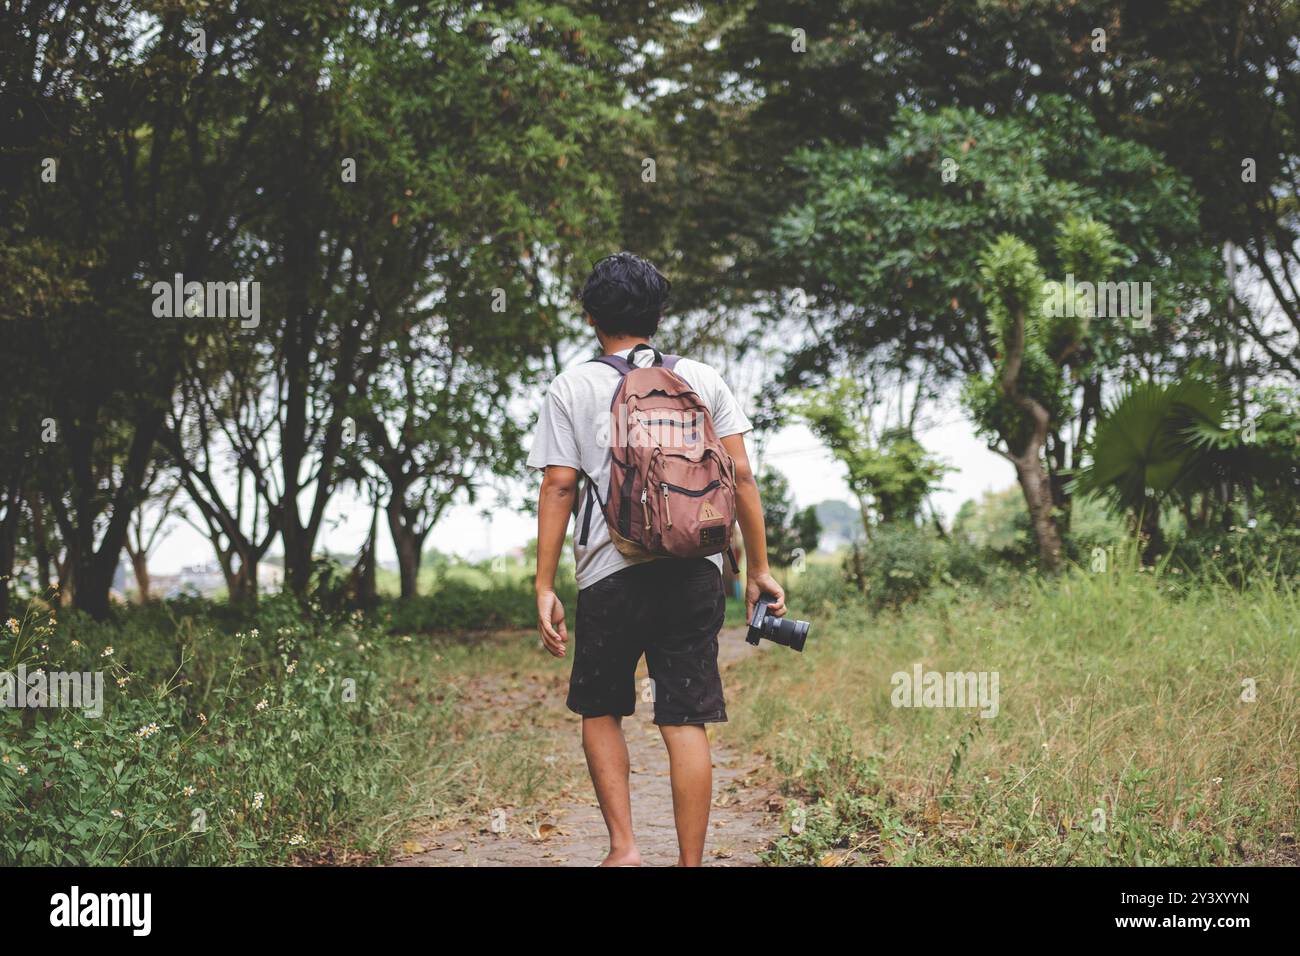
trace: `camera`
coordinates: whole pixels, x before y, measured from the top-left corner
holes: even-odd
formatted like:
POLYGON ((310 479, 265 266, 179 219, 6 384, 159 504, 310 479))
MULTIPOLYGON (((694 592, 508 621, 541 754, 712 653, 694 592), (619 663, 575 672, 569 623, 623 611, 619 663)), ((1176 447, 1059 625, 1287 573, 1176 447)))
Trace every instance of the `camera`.
POLYGON ((810 626, 809 622, 778 617, 767 613, 771 598, 765 594, 756 601, 753 616, 750 622, 746 640, 749 644, 757 646, 761 637, 788 647, 802 653, 810 626))

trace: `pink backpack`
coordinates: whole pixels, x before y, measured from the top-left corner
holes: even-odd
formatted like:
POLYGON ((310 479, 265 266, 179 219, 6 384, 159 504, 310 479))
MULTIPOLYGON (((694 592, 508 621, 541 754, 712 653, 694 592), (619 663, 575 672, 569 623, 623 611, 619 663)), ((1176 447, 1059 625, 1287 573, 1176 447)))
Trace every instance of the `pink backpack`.
MULTIPOLYGON (((621 378, 612 398, 610 427, 611 471, 607 499, 601 504, 612 542, 628 558, 698 557, 727 552, 735 570, 736 560, 730 549, 730 536, 736 513, 734 463, 717 436, 710 411, 690 385, 673 370, 679 357, 663 354, 641 343, 626 358, 610 355, 592 359, 618 370, 621 378), (654 351, 654 365, 639 368, 630 360, 642 349, 654 351)), ((587 505, 579 539, 581 546, 587 542, 596 489, 588 476, 587 505)))

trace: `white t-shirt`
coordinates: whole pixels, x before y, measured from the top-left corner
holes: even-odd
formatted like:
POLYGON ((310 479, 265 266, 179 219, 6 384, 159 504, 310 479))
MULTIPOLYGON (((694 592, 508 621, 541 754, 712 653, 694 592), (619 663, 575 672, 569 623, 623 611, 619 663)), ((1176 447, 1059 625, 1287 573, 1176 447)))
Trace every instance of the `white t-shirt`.
MULTIPOLYGON (((601 502, 609 494, 610 454, 608 439, 611 403, 620 378, 618 371, 604 363, 585 361, 564 371, 551 383, 539 417, 536 435, 526 464, 539 470, 551 465, 571 467, 585 472, 594 482, 601 502)), ((576 574, 578 589, 586 588, 605 577, 636 562, 625 557, 612 543, 599 502, 593 505, 586 548, 579 545, 581 523, 589 500, 584 486, 574 536, 576 574)), ((748 432, 753 427, 725 382, 711 366, 681 357, 674 369, 692 388, 709 409, 718 438, 748 432)), ((635 360, 638 365, 647 366, 653 363, 653 353, 642 349, 635 360)), ((722 555, 710 556, 721 572, 722 555)), ((630 348, 614 354, 627 358, 630 348)))

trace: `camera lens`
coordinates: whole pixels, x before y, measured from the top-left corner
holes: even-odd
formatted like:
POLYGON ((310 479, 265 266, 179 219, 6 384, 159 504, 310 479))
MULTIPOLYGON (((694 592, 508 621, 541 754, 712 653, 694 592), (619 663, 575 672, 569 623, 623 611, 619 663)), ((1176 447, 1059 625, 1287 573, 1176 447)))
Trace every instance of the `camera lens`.
POLYGON ((809 631, 809 622, 768 616, 764 619, 763 630, 768 639, 789 647, 797 651, 802 651, 809 631))

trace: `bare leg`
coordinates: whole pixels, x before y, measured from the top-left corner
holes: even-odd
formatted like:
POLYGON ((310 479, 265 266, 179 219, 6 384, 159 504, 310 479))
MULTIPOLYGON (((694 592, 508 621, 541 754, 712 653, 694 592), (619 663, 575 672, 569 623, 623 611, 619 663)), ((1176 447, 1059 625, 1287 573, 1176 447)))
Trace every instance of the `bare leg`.
POLYGON ((597 798, 610 836, 610 851, 601 866, 640 866, 641 860, 632 831, 629 781, 629 757, 620 717, 615 716, 583 717, 583 746, 597 798))
POLYGON ((679 845, 679 866, 701 867, 712 798, 711 758, 707 731, 703 725, 662 725, 660 729, 668 749, 675 821, 679 845))

